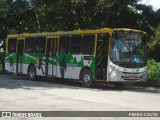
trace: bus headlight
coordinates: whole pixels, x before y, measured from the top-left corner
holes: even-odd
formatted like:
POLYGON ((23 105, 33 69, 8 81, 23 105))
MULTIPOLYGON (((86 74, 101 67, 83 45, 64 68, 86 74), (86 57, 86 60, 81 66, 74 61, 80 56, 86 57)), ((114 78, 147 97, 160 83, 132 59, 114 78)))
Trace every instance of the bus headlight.
POLYGON ((115 71, 115 67, 111 65, 110 64, 111 71, 115 71))
POLYGON ((111 71, 112 72, 114 72, 118 74, 121 74, 121 71, 117 70, 114 66, 110 65, 111 71))

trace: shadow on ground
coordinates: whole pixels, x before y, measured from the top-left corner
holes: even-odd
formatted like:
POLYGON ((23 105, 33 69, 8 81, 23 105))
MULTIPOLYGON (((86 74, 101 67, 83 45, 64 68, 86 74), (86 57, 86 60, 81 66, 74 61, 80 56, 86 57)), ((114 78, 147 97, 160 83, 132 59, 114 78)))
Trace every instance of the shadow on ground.
POLYGON ((141 92, 159 94, 160 92, 160 83, 147 82, 145 83, 138 83, 131 86, 127 86, 122 89, 117 89, 119 88, 114 87, 114 85, 110 84, 95 84, 94 87, 90 88, 86 88, 82 87, 82 86, 81 82, 74 81, 68 80, 55 79, 47 78, 39 78, 38 80, 34 81, 30 81, 27 76, 19 76, 12 74, 1 74, 0 77, 0 88, 11 89, 18 89, 39 90, 44 90, 60 88, 63 89, 86 89, 94 91, 116 91, 121 92, 126 91, 137 92, 141 92))

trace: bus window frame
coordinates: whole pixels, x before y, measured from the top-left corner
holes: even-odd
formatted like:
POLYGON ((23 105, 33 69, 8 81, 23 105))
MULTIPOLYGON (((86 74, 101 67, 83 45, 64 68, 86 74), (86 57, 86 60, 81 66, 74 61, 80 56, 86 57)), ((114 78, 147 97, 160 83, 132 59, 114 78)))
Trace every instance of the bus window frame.
MULTIPOLYGON (((83 35, 81 34, 74 34, 70 36, 69 49, 69 53, 72 54, 76 54, 77 55, 82 54, 82 47, 83 39, 83 35), (74 36, 81 36, 81 39, 80 44, 75 44, 71 44, 72 41, 72 37, 74 36), (79 45, 80 49, 81 50, 77 53, 75 53, 71 52, 71 46, 74 46, 72 45, 77 45, 78 46, 79 45)), ((73 41, 77 41, 75 40, 73 40, 73 41)))
POLYGON ((24 48, 24 53, 30 53, 28 54, 33 53, 35 53, 35 44, 36 40, 35 36, 30 36, 32 37, 28 36, 30 37, 27 36, 25 39, 24 48), (27 39, 29 38, 32 42, 34 39, 33 50, 32 52, 26 52, 26 41, 29 41, 27 39))
MULTIPOLYGON (((56 46, 56 49, 54 48, 54 51, 56 56, 57 55, 59 51, 59 40, 60 40, 60 36, 46 36, 45 54, 47 54, 47 49, 48 49, 48 46, 47 45, 48 45, 48 39, 57 39, 57 41, 58 43, 56 43, 56 45, 54 45, 54 47, 56 46), (56 45, 57 45, 57 46, 56 45)), ((54 55, 51 52, 52 56, 54 55)))
POLYGON ((96 54, 96 47, 97 41, 96 43, 97 39, 96 41, 97 37, 96 33, 92 33, 90 34, 83 34, 82 39, 82 43, 81 47, 82 45, 81 52, 82 55, 94 55, 96 54), (84 40, 84 36, 90 36, 88 35, 93 35, 94 36, 93 47, 93 53, 91 54, 85 54, 87 53, 84 54, 83 51, 83 46, 84 40))
POLYGON ((25 41, 25 37, 22 38, 17 38, 17 44, 16 44, 16 53, 19 55, 19 54, 22 54, 26 51, 24 51, 25 50, 25 42, 23 43, 23 51, 20 51, 18 49, 19 46, 18 46, 19 43, 18 42, 20 41, 25 41), (19 53, 20 52, 20 53, 19 53), (22 53, 21 53, 22 52, 22 53))
POLYGON ((12 37, 14 38, 11 37, 7 39, 7 45, 6 50, 7 48, 6 52, 9 53, 16 53, 17 51, 17 37, 12 37), (15 41, 16 45, 15 43, 15 48, 14 52, 11 52, 9 49, 9 41, 12 41, 10 40, 15 40, 16 42, 15 41))
MULTIPOLYGON (((46 52, 46 42, 47 44, 46 40, 46 36, 35 36, 35 53, 38 54, 45 54, 46 52), (37 50, 37 46, 38 47, 43 50, 42 52, 38 52, 37 50), (42 40, 44 40, 45 42, 44 46, 43 44, 38 44, 41 43, 43 41, 42 40), (39 47, 38 45, 43 45, 43 49, 41 46, 39 47), (41 38, 39 39, 44 38, 41 40, 40 40, 37 39, 41 38), (37 44, 37 40, 38 42, 38 43, 37 44), (40 42, 38 41, 41 41, 40 42)), ((39 51, 40 51, 40 50, 39 49, 39 51)))
MULTIPOLYGON (((71 35, 63 35, 59 37, 59 45, 58 48, 59 46, 58 50, 59 48, 58 53, 61 54, 70 54, 70 43, 71 35), (68 44, 68 49, 66 53, 65 51, 65 53, 61 51, 61 45, 62 47, 61 38, 64 37, 69 37, 68 44)), ((63 39, 63 41, 64 41, 64 40, 63 39)))

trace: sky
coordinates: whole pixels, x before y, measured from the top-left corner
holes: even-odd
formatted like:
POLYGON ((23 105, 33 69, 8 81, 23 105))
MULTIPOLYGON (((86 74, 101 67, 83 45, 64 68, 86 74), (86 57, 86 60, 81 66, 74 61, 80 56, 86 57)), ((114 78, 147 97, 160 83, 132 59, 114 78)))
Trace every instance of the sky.
POLYGON ((160 9, 160 0, 142 0, 142 1, 138 3, 140 3, 148 5, 152 5, 152 6, 155 11, 159 9, 160 9))

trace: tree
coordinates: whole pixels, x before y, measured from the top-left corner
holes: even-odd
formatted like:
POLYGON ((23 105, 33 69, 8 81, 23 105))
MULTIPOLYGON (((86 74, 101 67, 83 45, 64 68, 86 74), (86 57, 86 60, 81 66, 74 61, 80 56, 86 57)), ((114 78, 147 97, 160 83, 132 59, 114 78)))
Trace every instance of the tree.
POLYGON ((157 26, 156 21, 156 17, 155 12, 152 8, 152 6, 149 6, 141 4, 139 5, 135 5, 135 8, 138 13, 139 11, 139 16, 137 20, 138 24, 137 24, 139 28, 140 29, 145 31, 150 35, 154 34, 153 33, 153 28, 157 26))
POLYGON ((84 29, 92 29, 106 27, 126 27, 144 30, 145 31, 150 34, 152 34, 153 28, 157 25, 159 21, 157 15, 160 11, 154 12, 150 6, 140 5, 136 3, 141 0, 57 0, 3 0, 3 5, 0 6, 0 8, 3 12, 0 11, 2 13, 0 17, 2 21, 6 21, 0 24, 6 28, 4 31, 8 31, 14 33, 32 32, 55 31, 63 30, 84 29))
POLYGON ((154 34, 151 38, 150 42, 148 43, 149 49, 149 57, 154 58, 152 59, 156 59, 155 60, 160 62, 160 57, 157 53, 159 50, 160 52, 160 25, 154 30, 154 34))
MULTIPOLYGON (((35 15, 31 8, 30 9, 30 4, 28 0, 3 0, 0 4, 0 10, 1 14, 0 19, 2 22, 0 23, 0 27, 4 29, 5 33, 21 33, 29 31, 29 25, 32 24, 33 21, 35 21, 35 15), (5 28, 4 26, 5 24, 5 28)), ((2 29, 1 32, 3 32, 2 29)), ((33 28, 33 25, 32 26, 33 28)))
POLYGON ((90 29, 103 27, 107 27, 111 26, 110 21, 108 21, 110 17, 113 13, 115 6, 119 8, 120 3, 121 4, 125 4, 125 6, 128 6, 128 4, 133 4, 140 0, 61 0, 57 1, 53 0, 54 1, 46 0, 30 0, 32 5, 34 9, 35 8, 39 17, 39 21, 41 29, 40 31, 68 30, 79 29, 90 29))
POLYGON ((0 3, 0 29, 1 27, 0 32, 0 39, 4 39, 8 33, 8 28, 9 30, 7 19, 7 9, 3 6, 7 5, 5 4, 5 0, 2 0, 0 3))

